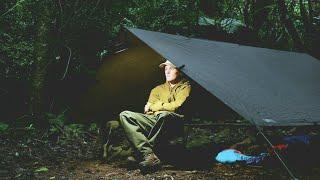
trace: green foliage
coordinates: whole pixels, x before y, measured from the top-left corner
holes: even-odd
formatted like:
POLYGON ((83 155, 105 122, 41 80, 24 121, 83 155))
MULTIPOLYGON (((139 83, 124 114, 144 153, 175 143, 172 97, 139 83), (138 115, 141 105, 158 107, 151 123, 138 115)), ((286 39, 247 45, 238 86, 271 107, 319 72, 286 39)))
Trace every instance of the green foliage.
POLYGON ((91 123, 89 127, 89 131, 94 133, 98 133, 98 127, 96 123, 91 123))
POLYGON ((122 23, 125 27, 136 28, 136 25, 130 20, 126 18, 125 17, 122 21, 122 23))
POLYGON ((215 26, 217 24, 215 20, 204 16, 201 16, 200 18, 199 16, 198 23, 200 26, 215 26))
POLYGON ((32 26, 34 26, 34 18, 31 12, 28 8, 34 4, 30 1, 24 0, 20 0, 15 3, 11 1, 4 2, 12 9, 10 9, 0 17, 0 50, 4 56, 0 56, 0 60, 3 62, 4 66, 0 66, 0 75, 7 78, 22 79, 29 78, 33 62, 34 38, 34 32, 32 32, 32 26))
POLYGON ((8 130, 9 126, 8 124, 1 122, 0 123, 0 133, 4 133, 8 130))
POLYGON ((84 131, 84 125, 80 124, 68 124, 70 125, 66 125, 64 128, 64 131, 68 138, 69 137, 81 137, 79 136, 83 135, 84 131))
POLYGON ((101 52, 97 52, 99 53, 97 54, 100 59, 101 60, 103 59, 101 58, 107 57, 105 56, 109 55, 109 51, 105 49, 104 48, 101 52))
MULTIPOLYGON (((292 47, 290 38, 282 23, 279 18, 278 7, 274 1, 263 2, 239 1, 212 1, 206 0, 202 1, 176 0, 140 0, 118 1, 79 1, 75 2, 59 1, 54 2, 46 1, 16 0, 17 1, 3 0, 3 6, 0 18, 0 50, 2 54, 0 57, 0 68, 1 76, 8 78, 21 79, 29 79, 33 71, 35 36, 37 32, 36 25, 40 15, 36 12, 36 7, 43 5, 50 6, 51 14, 51 25, 50 43, 53 51, 49 52, 48 67, 52 63, 56 63, 60 64, 67 61, 67 57, 63 54, 65 45, 68 45, 72 51, 72 62, 68 71, 75 73, 80 73, 82 69, 80 66, 87 66, 88 60, 92 61, 96 56, 100 59, 107 55, 109 51, 104 44, 110 39, 114 38, 119 32, 122 25, 130 27, 137 27, 159 31, 175 32, 186 35, 191 36, 198 34, 194 28, 198 25, 208 25, 220 27, 228 33, 237 33, 240 28, 245 26, 254 29, 255 22, 261 22, 261 26, 256 29, 259 38, 266 46, 275 46, 280 48, 287 49, 292 47), (99 31, 99 36, 96 41, 92 41, 88 48, 87 42, 83 42, 87 37, 90 38, 97 33, 99 31), (249 13, 247 18, 249 22, 245 22, 245 9, 249 13), (54 57, 60 57, 58 60, 54 57)), ((288 16, 293 19, 294 24, 302 36, 308 39, 301 16, 301 9, 298 1, 287 1, 288 11, 288 16)), ((319 4, 312 3, 313 11, 313 15, 319 14, 319 4)), ((314 20, 315 29, 319 28, 319 20, 314 15, 313 22, 314 20)), ((308 14, 308 1, 302 1, 308 14)), ((56 74, 62 74, 63 68, 56 74)))
POLYGON ((203 147, 207 146, 213 142, 213 137, 210 131, 209 131, 202 129, 198 128, 194 128, 189 136, 191 137, 186 145, 187 148, 190 149, 199 147, 203 147))
POLYGON ((224 31, 226 31, 228 33, 235 33, 239 31, 239 29, 245 27, 245 24, 239 20, 234 19, 230 18, 226 18, 226 19, 221 20, 220 25, 224 31))
MULTIPOLYGON (((48 134, 49 136, 52 135, 58 135, 62 137, 67 139, 71 138, 75 138, 80 137, 84 134, 85 130, 85 126, 82 124, 78 124, 74 123, 70 124, 66 124, 66 117, 64 112, 56 115, 54 114, 48 114, 46 115, 48 119, 50 126, 48 134)), ((97 125, 95 124, 91 124, 89 127, 89 131, 97 131, 97 125)))
POLYGON ((33 124, 31 124, 33 123, 30 124, 25 128, 29 131, 34 131, 35 129, 33 124))
POLYGON ((59 132, 62 133, 65 121, 65 117, 64 113, 58 114, 58 115, 47 113, 49 114, 46 114, 50 127, 49 132, 50 134, 59 133, 59 132))
MULTIPOLYGON (((87 44, 83 44, 80 39, 82 39, 85 32, 88 33, 93 30, 101 32, 101 40, 106 40, 115 37, 119 32, 121 25, 132 27, 138 27, 160 31, 175 31, 187 35, 192 35, 197 33, 193 30, 197 24, 202 25, 217 25, 223 28, 227 33, 235 33, 239 28, 244 26, 244 15, 245 1, 221 1, 209 2, 208 0, 202 1, 176 0, 131 0, 129 1, 94 1, 64 2, 58 1, 52 5, 52 35, 51 42, 53 46, 57 47, 67 45, 71 47, 73 54, 73 62, 70 71, 77 72, 81 69, 77 66, 85 66, 84 60, 81 56, 83 53, 82 49, 86 48, 87 44), (208 5, 212 7, 201 7, 201 4, 208 5), (213 10, 207 12, 206 8, 213 10)), ((0 57, 2 64, 1 72, 4 77, 11 77, 20 79, 29 78, 32 71, 32 65, 34 61, 35 26, 39 15, 34 11, 34 7, 39 5, 39 1, 22 0, 14 1, 4 0, 4 9, 1 17, 0 42, 0 49, 4 56, 0 57)), ((263 18, 267 20, 258 30, 259 38, 269 44, 271 39, 273 45, 281 41, 288 42, 289 40, 277 13, 277 5, 273 2, 267 4, 259 3, 256 5, 251 4, 247 7, 249 12, 249 19, 252 22, 260 18, 263 22, 263 18), (266 17, 258 17, 263 11, 267 12, 266 17)), ((299 3, 287 1, 290 16, 301 34, 305 33, 304 26, 301 20, 301 15, 299 3)), ((99 47, 93 47, 97 51, 91 56, 93 57, 97 54, 100 59, 109 51, 104 47, 103 42, 99 42, 99 47)), ((55 56, 63 57, 60 52, 51 52, 56 54, 49 57, 56 63, 66 61, 65 57, 59 61, 55 61, 55 56)), ((318 5, 314 4, 314 14, 319 13, 318 5)), ((307 7, 307 0, 302 2, 307 7)), ((245 26, 252 27, 252 23, 245 26)))
POLYGON ((188 30, 192 26, 196 25, 198 19, 196 10, 197 2, 185 0, 154 0, 150 1, 140 0, 133 0, 133 6, 128 9, 129 13, 129 18, 133 23, 139 27, 147 28, 147 29, 159 31, 165 31, 170 29, 174 29, 179 31, 188 30))
POLYGON ((201 26, 215 26, 223 30, 228 33, 237 33, 240 29, 245 27, 245 24, 241 21, 236 19, 230 18, 226 18, 221 20, 219 19, 212 19, 204 16, 200 16, 198 20, 198 24, 201 26))

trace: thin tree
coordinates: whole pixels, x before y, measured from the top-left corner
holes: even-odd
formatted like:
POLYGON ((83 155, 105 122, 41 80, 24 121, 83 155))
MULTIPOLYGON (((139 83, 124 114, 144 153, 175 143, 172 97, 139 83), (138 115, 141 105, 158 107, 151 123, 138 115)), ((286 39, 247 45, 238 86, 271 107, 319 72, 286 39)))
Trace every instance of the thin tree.
POLYGON ((284 26, 288 33, 291 37, 293 41, 294 47, 295 48, 299 50, 305 50, 303 43, 300 37, 298 32, 295 27, 292 21, 289 16, 286 5, 284 0, 277 0, 277 2, 279 10, 280 18, 284 26))
POLYGON ((50 10, 47 1, 44 1, 36 3, 35 6, 36 9, 35 14, 37 31, 35 41, 34 65, 34 69, 31 81, 30 107, 30 112, 34 119, 36 126, 42 129, 46 129, 48 124, 44 117, 44 99, 43 95, 45 82, 45 78, 47 74, 46 67, 48 63, 49 39, 49 34, 50 28, 49 28, 51 20, 50 17, 50 10))

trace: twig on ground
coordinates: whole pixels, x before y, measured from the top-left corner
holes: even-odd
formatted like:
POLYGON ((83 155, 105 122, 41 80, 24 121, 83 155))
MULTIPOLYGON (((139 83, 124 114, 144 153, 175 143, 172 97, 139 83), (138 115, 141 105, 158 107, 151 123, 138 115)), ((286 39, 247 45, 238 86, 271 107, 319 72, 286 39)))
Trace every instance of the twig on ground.
POLYGON ((37 139, 33 138, 33 140, 43 143, 46 143, 44 141, 37 139))
POLYGON ((92 134, 88 132, 84 132, 84 134, 86 134, 92 138, 97 139, 99 137, 92 135, 92 134))
POLYGON ((107 177, 108 177, 112 175, 118 175, 120 173, 116 172, 111 172, 113 173, 109 173, 104 176, 107 177))

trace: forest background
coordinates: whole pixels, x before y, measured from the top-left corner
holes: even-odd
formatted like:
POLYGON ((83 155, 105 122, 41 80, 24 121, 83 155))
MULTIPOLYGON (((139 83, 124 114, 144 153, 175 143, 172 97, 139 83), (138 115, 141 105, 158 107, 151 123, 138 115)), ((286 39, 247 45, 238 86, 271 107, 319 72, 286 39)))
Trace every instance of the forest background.
MULTIPOLYGON (((77 101, 94 82, 96 72, 106 56, 110 55, 121 27, 125 26, 182 35, 191 37, 215 40, 289 51, 305 52, 319 59, 320 55, 320 4, 318 0, 243 0, 233 1, 221 0, 217 1, 211 0, 87 0, 67 1, 63 0, 1 0, 0 13, 0 105, 1 109, 0 118, 0 130, 5 131, 11 128, 21 128, 38 129, 48 133, 52 124, 59 124, 59 128, 71 123, 73 128, 85 127, 77 125, 77 121, 67 115, 77 101)), ((89 127, 98 127, 91 123, 89 127)), ((91 120, 87 122, 95 122, 91 120)))

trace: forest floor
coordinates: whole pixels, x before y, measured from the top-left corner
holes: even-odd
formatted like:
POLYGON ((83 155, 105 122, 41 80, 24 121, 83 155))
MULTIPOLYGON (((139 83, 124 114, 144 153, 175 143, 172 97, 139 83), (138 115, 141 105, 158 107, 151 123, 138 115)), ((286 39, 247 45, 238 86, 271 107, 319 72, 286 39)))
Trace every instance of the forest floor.
MULTIPOLYGON (((207 140, 202 139, 202 147, 200 148, 193 146, 194 150, 190 153, 182 157, 183 163, 170 164, 165 162, 160 170, 150 173, 142 173, 138 167, 131 166, 125 161, 126 155, 121 156, 121 153, 108 162, 101 160, 101 149, 97 140, 97 134, 86 132, 80 137, 65 138, 53 137, 44 138, 36 135, 37 134, 30 135, 24 131, 14 130, 5 134, 1 134, 0 139, 0 157, 1 161, 0 168, 0 179, 289 179, 290 177, 277 160, 272 166, 248 166, 243 164, 223 165, 214 161, 215 152, 210 150, 213 146, 208 145, 204 146, 207 140)), ((246 139, 244 133, 240 134, 239 127, 237 131, 232 131, 232 129, 218 131, 209 137, 215 138, 215 142, 219 141, 226 146, 214 151, 228 147, 241 139, 246 139), (234 134, 232 137, 230 133, 234 134)), ((318 166, 305 169, 302 171, 293 170, 294 174, 300 179, 319 179, 320 175, 320 168, 318 162, 318 166)), ((262 151, 250 142, 249 145, 242 146, 243 142, 237 148, 249 153, 249 151, 244 150, 256 147, 255 150, 262 151)), ((197 139, 200 137, 195 134, 203 134, 206 138, 208 131, 197 129, 191 135, 197 139)), ((171 158, 183 154, 176 151, 171 158)), ((193 143, 191 138, 189 146, 193 143)))

